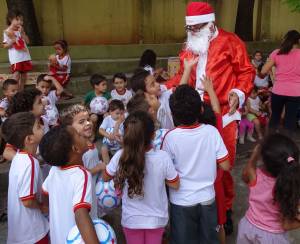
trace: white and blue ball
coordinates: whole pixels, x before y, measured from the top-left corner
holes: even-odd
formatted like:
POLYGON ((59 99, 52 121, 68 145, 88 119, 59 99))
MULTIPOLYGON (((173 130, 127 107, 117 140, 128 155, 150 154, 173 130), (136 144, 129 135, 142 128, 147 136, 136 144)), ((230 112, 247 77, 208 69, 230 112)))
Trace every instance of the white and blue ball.
POLYGON ((98 206, 100 209, 104 211, 108 211, 113 209, 119 206, 121 199, 115 189, 113 180, 111 180, 107 182, 104 182, 101 178, 96 184, 95 190, 97 198, 98 206))
POLYGON ((90 108, 92 113, 102 115, 108 111, 109 105, 107 99, 104 97, 98 96, 94 98, 93 98, 91 102, 90 103, 90 108))
MULTIPOLYGON (((116 244, 117 242, 116 236, 114 231, 110 225, 106 222, 105 221, 100 219, 97 219, 92 221, 98 238, 99 240, 99 244, 116 244)), ((66 240, 66 244, 84 244, 84 242, 76 225, 70 230, 66 240)))

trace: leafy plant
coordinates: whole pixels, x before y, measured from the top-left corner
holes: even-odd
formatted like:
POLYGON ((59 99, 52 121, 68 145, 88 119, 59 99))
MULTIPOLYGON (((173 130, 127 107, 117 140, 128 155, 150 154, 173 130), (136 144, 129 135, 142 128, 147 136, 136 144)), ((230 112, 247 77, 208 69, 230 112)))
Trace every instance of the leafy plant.
POLYGON ((288 6, 289 4, 290 9, 294 12, 300 12, 300 0, 282 0, 284 4, 285 2, 288 6))

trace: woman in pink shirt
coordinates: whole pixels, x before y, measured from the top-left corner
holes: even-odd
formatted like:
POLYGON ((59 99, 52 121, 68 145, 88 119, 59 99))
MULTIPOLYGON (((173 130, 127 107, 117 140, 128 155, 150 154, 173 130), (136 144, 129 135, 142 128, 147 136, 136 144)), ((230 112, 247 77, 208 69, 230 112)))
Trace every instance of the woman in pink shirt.
POLYGON ((296 144, 289 138, 283 135, 277 133, 267 137, 261 146, 256 146, 250 159, 243 172, 243 180, 249 185, 249 207, 244 218, 241 219, 238 231, 237 244, 266 243, 275 243, 286 244, 290 243, 288 238, 287 231, 293 229, 300 228, 300 215, 299 211, 300 203, 300 175, 299 150, 296 144), (263 162, 262 167, 256 167, 260 154, 263 162))
POLYGON ((261 74, 266 76, 273 66, 276 67, 274 88, 272 90, 271 102, 272 114, 270 122, 270 128, 277 129, 279 125, 282 112, 285 106, 285 121, 284 126, 291 134, 296 130, 297 113, 300 103, 300 51, 299 47, 300 33, 295 30, 291 30, 285 35, 280 48, 273 51, 270 56, 269 59, 262 69, 261 74))

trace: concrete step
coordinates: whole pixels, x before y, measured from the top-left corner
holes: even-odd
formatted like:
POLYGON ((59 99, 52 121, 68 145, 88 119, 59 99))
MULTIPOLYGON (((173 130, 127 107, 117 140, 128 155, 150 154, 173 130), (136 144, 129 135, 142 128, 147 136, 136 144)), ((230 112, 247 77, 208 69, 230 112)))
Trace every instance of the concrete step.
MULTIPOLYGON (((81 76, 90 75, 94 73, 107 74, 113 74, 118 72, 129 73, 134 71, 138 66, 139 58, 123 58, 121 59, 84 59, 72 60, 72 67, 71 72, 73 76, 81 76)), ((33 61, 34 72, 48 72, 48 62, 45 60, 41 60, 39 61, 33 61)), ((167 68, 167 63, 168 57, 158 57, 157 60, 157 67, 162 67, 167 68)), ((0 63, 0 73, 10 73, 10 67, 9 63, 0 63)))

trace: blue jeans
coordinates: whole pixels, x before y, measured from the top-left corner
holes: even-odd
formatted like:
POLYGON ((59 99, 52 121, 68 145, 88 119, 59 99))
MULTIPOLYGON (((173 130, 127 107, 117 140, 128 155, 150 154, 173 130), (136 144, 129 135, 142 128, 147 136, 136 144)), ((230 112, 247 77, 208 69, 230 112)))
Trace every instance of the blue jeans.
POLYGON ((217 220, 217 214, 216 203, 214 202, 209 205, 203 205, 199 204, 192 206, 182 206, 171 204, 170 213, 171 237, 170 244, 218 244, 219 242, 217 230, 218 225, 217 220))

